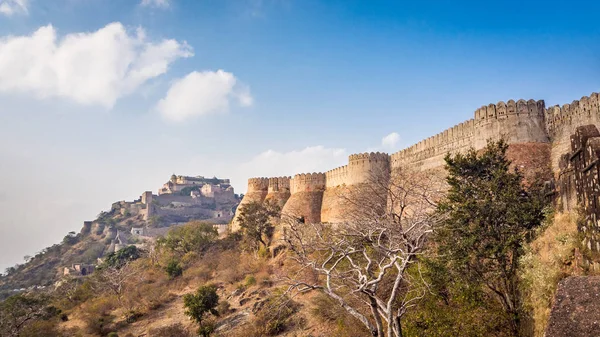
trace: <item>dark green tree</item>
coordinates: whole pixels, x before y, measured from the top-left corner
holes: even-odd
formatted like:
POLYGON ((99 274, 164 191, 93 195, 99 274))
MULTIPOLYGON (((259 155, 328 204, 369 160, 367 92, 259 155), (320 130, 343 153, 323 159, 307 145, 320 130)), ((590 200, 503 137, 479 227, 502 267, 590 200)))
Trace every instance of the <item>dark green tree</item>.
POLYGON ((216 308, 219 302, 219 297, 216 291, 217 289, 215 285, 204 285, 197 290, 195 294, 188 294, 184 295, 184 300, 185 314, 198 323, 199 325, 198 333, 205 337, 209 336, 213 332, 214 328, 211 324, 205 324, 205 314, 211 314, 217 317, 219 314, 216 308))
POLYGON ((166 265, 165 270, 171 279, 181 276, 183 272, 183 269, 181 265, 177 261, 173 260, 172 260, 166 265))
POLYGON ((193 221, 185 225, 174 228, 164 237, 159 239, 157 243, 159 247, 163 247, 172 252, 182 256, 190 252, 204 252, 211 244, 215 242, 218 237, 218 233, 212 224, 199 221, 193 221))
POLYGON ((262 203, 253 201, 241 206, 240 213, 238 218, 239 224, 243 232, 245 237, 249 239, 255 246, 259 246, 261 244, 266 248, 270 245, 274 231, 274 225, 272 222, 272 218, 280 216, 280 207, 274 203, 269 201, 262 202, 262 203))
POLYGON ((519 258, 524 254, 524 245, 531 240, 535 230, 544 220, 544 199, 534 186, 526 188, 523 183, 523 177, 518 170, 510 168, 510 161, 505 157, 508 146, 504 141, 489 142, 480 155, 472 149, 466 153, 446 156, 447 181, 449 189, 445 199, 437 207, 442 219, 434 232, 434 238, 441 257, 452 276, 466 283, 483 289, 500 303, 509 318, 509 325, 513 335, 519 335, 519 327, 523 313, 519 290, 518 267, 519 258))
POLYGON ((121 267, 130 261, 133 261, 141 257, 141 252, 135 245, 130 245, 116 252, 108 254, 102 266, 102 268, 108 267, 113 268, 117 268, 117 269, 121 267))

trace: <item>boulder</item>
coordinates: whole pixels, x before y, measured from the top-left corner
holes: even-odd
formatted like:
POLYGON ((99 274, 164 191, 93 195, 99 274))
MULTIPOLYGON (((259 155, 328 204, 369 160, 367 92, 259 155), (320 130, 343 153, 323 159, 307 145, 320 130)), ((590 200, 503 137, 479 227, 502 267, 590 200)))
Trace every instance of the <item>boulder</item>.
POLYGON ((550 337, 563 337, 561 336, 577 337, 600 336, 600 276, 576 276, 566 278, 559 283, 545 336, 550 337))

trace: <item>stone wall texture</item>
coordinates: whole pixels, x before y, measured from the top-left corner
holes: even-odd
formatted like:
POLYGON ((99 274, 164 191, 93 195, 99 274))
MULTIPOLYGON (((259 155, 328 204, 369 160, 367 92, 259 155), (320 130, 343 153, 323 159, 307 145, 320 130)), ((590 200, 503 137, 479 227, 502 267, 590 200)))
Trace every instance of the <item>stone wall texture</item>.
MULTIPOLYGON (((570 104, 546 108, 544 100, 509 100, 483 106, 476 110, 472 118, 393 154, 379 153, 350 154, 347 165, 332 169, 324 173, 311 173, 297 174, 292 178, 287 177, 275 178, 251 178, 248 182, 248 192, 239 206, 251 200, 263 201, 267 196, 283 205, 283 211, 308 221, 338 222, 342 221, 344 212, 339 196, 346 189, 366 183, 371 179, 391 174, 396 167, 408 166, 422 170, 442 170, 444 163, 444 157, 449 153, 453 154, 473 148, 477 150, 484 148, 488 140, 497 140, 503 137, 509 144, 508 157, 512 160, 514 165, 524 172, 527 180, 532 180, 538 175, 553 176, 557 185, 572 183, 574 189, 575 180, 558 179, 560 175, 571 177, 565 173, 570 167, 563 162, 572 150, 571 137, 581 125, 600 125, 599 96, 595 93, 570 104), (289 180, 289 196, 286 188, 289 180), (561 165, 565 165, 565 170, 561 170, 561 165)), ((570 193, 577 194, 571 188, 570 193)))
POLYGON ((268 188, 268 192, 264 200, 269 200, 273 202, 282 208, 285 204, 291 195, 290 186, 291 177, 277 177, 273 178, 269 178, 268 188))
POLYGON ((596 276, 576 276, 566 278, 559 283, 556 293, 545 336, 552 337, 577 337, 600 336, 600 277, 596 276))
POLYGON ((237 231, 240 229, 238 219, 239 212, 242 206, 248 203, 255 202, 262 202, 266 199, 268 192, 269 182, 269 178, 250 178, 248 181, 248 187, 247 192, 238 206, 236 212, 233 219, 231 223, 231 231, 237 231))

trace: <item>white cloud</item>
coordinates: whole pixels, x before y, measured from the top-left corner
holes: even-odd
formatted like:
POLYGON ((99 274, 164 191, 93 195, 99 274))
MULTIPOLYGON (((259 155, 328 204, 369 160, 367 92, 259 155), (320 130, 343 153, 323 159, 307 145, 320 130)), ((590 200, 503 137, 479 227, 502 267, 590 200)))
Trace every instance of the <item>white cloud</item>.
POLYGON ((263 177, 292 176, 299 173, 324 172, 337 167, 347 164, 348 156, 345 149, 339 148, 327 148, 323 146, 312 146, 300 150, 296 150, 288 152, 279 152, 272 150, 268 150, 259 154, 247 162, 240 165, 239 171, 246 177, 263 177))
POLYGON ((193 72, 173 82, 165 97, 158 102, 157 109, 166 119, 178 122, 193 117, 217 113, 223 113, 228 111, 231 101, 237 101, 240 106, 245 107, 249 106, 253 104, 253 99, 247 86, 240 84, 235 76, 231 73, 220 70, 215 71, 193 72))
POLYGON ((41 27, 30 36, 9 36, 0 38, 0 92, 33 93, 37 98, 64 97, 84 105, 100 105, 111 108, 117 99, 132 93, 149 80, 167 72, 169 65, 179 58, 189 57, 193 55, 192 49, 184 42, 168 39, 157 42, 148 41, 143 29, 138 28, 135 33, 127 31, 123 25, 117 22, 108 25, 94 32, 75 33, 69 34, 59 39, 55 28, 51 25, 41 27))
POLYGON ((168 8, 170 5, 170 0, 142 0, 140 4, 141 6, 148 7, 164 8, 168 8))
POLYGON ((28 0, 0 0, 0 14, 7 16, 11 16, 15 14, 28 14, 28 0))
POLYGON ((398 144, 400 140, 400 136, 397 132, 393 132, 389 134, 382 138, 381 143, 382 147, 386 149, 391 150, 395 149, 398 144))

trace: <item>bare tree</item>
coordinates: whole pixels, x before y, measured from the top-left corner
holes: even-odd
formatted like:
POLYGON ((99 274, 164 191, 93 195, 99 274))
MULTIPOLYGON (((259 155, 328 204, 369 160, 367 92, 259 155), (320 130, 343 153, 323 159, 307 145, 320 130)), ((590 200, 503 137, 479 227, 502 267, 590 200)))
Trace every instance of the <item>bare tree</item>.
POLYGON ((366 183, 346 188, 341 197, 342 207, 346 212, 343 222, 338 224, 305 224, 286 218, 285 238, 299 267, 298 271, 288 278, 290 285, 289 291, 305 292, 315 290, 321 291, 339 303, 349 313, 360 321, 371 331, 373 336, 402 336, 401 318, 425 293, 427 288, 420 274, 418 257, 423 251, 434 220, 434 205, 442 188, 441 179, 431 172, 425 173, 398 168, 391 176, 384 174, 375 175, 366 183), (307 271, 317 277, 301 277, 307 271))
POLYGON ((115 296, 122 307, 128 310, 132 308, 123 301, 124 296, 127 291, 130 284, 138 284, 143 281, 143 275, 140 266, 136 266, 130 261, 129 261, 118 267, 108 267, 100 270, 94 283, 94 288, 100 291, 109 293, 115 296))

